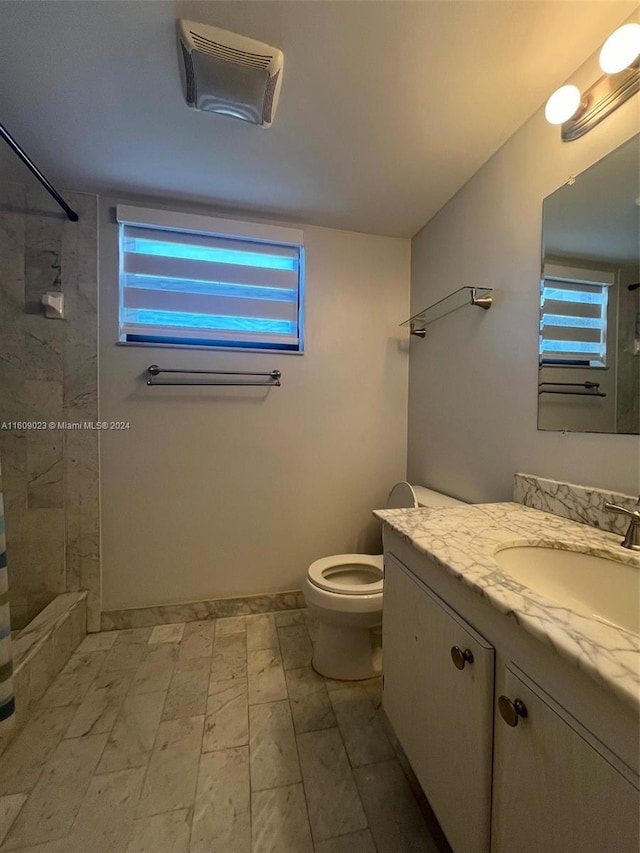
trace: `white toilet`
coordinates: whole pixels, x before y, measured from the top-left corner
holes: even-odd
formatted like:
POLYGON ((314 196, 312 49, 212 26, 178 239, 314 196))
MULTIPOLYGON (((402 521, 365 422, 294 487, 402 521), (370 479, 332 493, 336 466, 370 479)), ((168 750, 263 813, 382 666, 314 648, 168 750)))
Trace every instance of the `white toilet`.
MULTIPOLYGON (((326 677, 344 680, 359 680, 379 675, 381 671, 381 636, 383 593, 383 555, 341 554, 318 559, 309 568, 303 586, 303 594, 308 607, 315 614, 318 625, 314 641, 312 665, 317 672, 326 677)), ((420 486, 412 486, 406 482, 399 482, 392 488, 387 501, 387 508, 410 508, 414 507, 441 508, 464 505, 461 501, 420 486)))

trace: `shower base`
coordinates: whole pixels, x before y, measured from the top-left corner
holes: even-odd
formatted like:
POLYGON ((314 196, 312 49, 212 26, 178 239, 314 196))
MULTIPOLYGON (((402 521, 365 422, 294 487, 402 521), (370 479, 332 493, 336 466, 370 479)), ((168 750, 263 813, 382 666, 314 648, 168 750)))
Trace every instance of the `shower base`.
POLYGON ((86 634, 87 591, 60 594, 48 605, 23 629, 12 634, 14 692, 16 703, 15 722, 12 728, 0 737, 0 754, 11 739, 24 725, 29 715, 30 707, 41 698, 86 634))

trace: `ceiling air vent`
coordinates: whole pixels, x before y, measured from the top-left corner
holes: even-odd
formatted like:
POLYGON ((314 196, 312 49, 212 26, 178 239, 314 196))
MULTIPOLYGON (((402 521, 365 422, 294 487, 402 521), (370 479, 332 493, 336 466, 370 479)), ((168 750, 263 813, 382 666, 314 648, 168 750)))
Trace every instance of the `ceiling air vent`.
POLYGON ((188 105, 193 108, 238 118, 263 127, 271 126, 276 112, 282 80, 283 54, 279 49, 232 32, 182 19, 178 21, 179 61, 184 93, 188 105))

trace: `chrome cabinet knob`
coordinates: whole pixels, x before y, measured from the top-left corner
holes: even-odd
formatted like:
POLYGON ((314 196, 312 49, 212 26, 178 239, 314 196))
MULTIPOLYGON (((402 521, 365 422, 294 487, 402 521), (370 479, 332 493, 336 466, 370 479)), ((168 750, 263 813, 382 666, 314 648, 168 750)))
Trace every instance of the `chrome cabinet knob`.
POLYGON ((460 670, 464 669, 466 663, 472 664, 474 659, 471 650, 467 649, 462 650, 457 646, 453 646, 451 649, 451 657, 455 666, 460 670))
POLYGON ((528 716, 526 705, 520 699, 510 700, 506 695, 501 695, 498 700, 498 705, 500 713, 503 719, 509 726, 513 727, 517 726, 520 717, 525 718, 528 716))

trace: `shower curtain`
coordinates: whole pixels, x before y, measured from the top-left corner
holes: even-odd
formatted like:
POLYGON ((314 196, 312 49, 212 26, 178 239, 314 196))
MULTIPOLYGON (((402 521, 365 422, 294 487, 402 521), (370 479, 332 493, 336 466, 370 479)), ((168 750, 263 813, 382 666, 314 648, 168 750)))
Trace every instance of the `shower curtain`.
POLYGON ((0 735, 13 721, 15 706, 13 691, 13 668, 11 648, 11 633, 9 611, 8 575, 7 566, 3 500, 2 493, 2 475, 0 466, 0 735))

